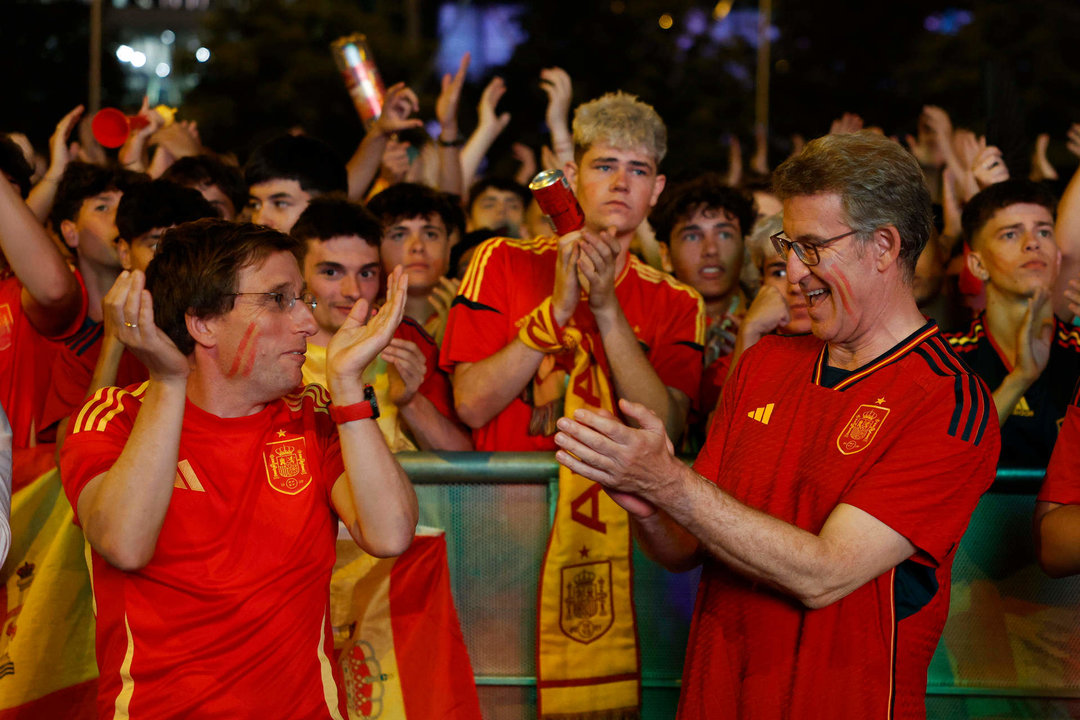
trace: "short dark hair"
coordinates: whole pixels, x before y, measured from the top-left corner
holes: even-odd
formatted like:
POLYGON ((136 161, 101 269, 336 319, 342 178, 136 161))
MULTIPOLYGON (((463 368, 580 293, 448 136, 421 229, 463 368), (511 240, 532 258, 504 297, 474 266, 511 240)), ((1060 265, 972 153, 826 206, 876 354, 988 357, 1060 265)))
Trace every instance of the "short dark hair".
POLYGON ((157 228, 166 228, 202 218, 218 217, 215 210, 199 191, 160 179, 134 186, 124 193, 117 208, 116 222, 119 238, 130 242, 141 235, 157 228))
POLYGON ((368 203, 367 207, 381 222, 384 228, 401 220, 438 215, 446 227, 448 235, 453 229, 464 230, 464 213, 461 208, 456 195, 437 191, 425 185, 414 183, 397 183, 387 188, 373 197, 368 203))
POLYGON ((348 185, 345 165, 337 154, 329 145, 313 137, 302 135, 283 135, 258 146, 249 158, 244 170, 244 176, 248 187, 258 184, 280 179, 297 181, 303 191, 315 194, 325 194, 335 192, 347 193, 348 185))
POLYGON ((173 163, 161 177, 181 185, 197 189, 202 184, 217 186, 229 199, 238 213, 248 204, 248 186, 239 168, 210 155, 202 154, 182 158, 173 163))
POLYGON ((74 160, 68 164, 58 186, 53 206, 49 218, 54 229, 59 233, 61 223, 65 220, 74 220, 77 216, 84 200, 109 191, 125 192, 137 185, 151 180, 146 174, 120 169, 113 169, 74 160))
POLYGON ((153 298, 155 322, 186 356, 193 352, 195 343, 187 328, 185 317, 189 314, 201 318, 221 316, 233 308, 240 270, 258 263, 275 252, 290 252, 299 260, 301 243, 293 237, 267 227, 250 223, 234 223, 215 218, 209 218, 179 225, 166 231, 146 272, 146 286, 153 298))
POLYGON ((741 236, 746 237, 751 231, 757 214, 754 198, 745 192, 728 186, 718 174, 707 173, 679 184, 663 193, 657 206, 650 215, 649 220, 659 241, 668 243, 676 225, 701 209, 722 210, 738 219, 741 236))
POLYGON ((531 194, 527 188, 513 180, 496 177, 487 177, 479 180, 472 185, 468 192, 467 208, 470 213, 474 204, 479 196, 487 190, 493 188, 500 191, 515 193, 522 201, 524 207, 528 207, 532 198, 531 194))
POLYGON ((905 281, 912 281, 916 263, 931 234, 932 220, 931 200, 921 168, 912 155, 897 143, 868 129, 856 133, 827 135, 813 140, 797 155, 786 160, 773 173, 774 192, 781 201, 792 197, 822 194, 837 194, 848 224, 864 242, 876 228, 892 225, 897 229, 901 242, 899 262, 905 281))
POLYGON ((292 236, 301 241, 303 245, 301 263, 307 251, 307 241, 312 240, 325 241, 335 237, 346 236, 357 236, 373 247, 379 248, 382 234, 382 226, 377 217, 362 205, 351 202, 339 196, 327 196, 313 199, 299 217, 290 232, 292 236))
POLYGON ((992 184, 972 197, 964 208, 961 219, 963 238, 972 247, 978 234, 995 213, 1002 209, 1015 204, 1031 204, 1048 208, 1052 218, 1056 220, 1057 199, 1052 191, 1042 183, 1018 178, 992 184))
POLYGON ((18 144, 5 135, 0 135, 0 171, 8 175, 19 189, 20 193, 23 198, 27 197, 31 188, 30 180, 33 174, 33 168, 18 144))

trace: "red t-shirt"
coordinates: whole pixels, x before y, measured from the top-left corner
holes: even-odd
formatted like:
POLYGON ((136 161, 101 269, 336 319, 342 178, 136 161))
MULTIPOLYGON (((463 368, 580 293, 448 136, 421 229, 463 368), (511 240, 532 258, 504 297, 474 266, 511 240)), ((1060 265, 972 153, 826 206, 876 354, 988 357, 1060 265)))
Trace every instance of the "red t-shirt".
POLYGON ((1045 479, 1038 496, 1038 501, 1066 504, 1080 504, 1080 381, 1073 391, 1071 402, 1062 421, 1056 443, 1046 473, 1045 479))
MULTIPOLYGON (((309 386, 270 404, 254 416, 220 419, 188 402, 184 415, 176 477, 170 502, 151 562, 139 571, 123 572, 92 552, 92 575, 97 617, 97 661, 100 672, 98 703, 100 718, 110 717, 124 704, 132 717, 179 718, 224 718, 247 717, 316 718, 347 717, 337 690, 329 613, 329 586, 339 522, 330 501, 331 487, 344 470, 338 434, 327 412, 327 392, 319 386, 309 386)), ((126 389, 104 388, 73 417, 61 461, 62 482, 73 508, 85 484, 114 465, 129 436, 148 384, 126 389)))
MULTIPOLYGON (((0 280, 0 401, 9 419, 13 433, 13 448, 20 449, 31 446, 37 430, 44 426, 42 422, 43 405, 50 386, 50 371, 54 355, 61 346, 37 332, 24 314, 21 301, 23 285, 13 274, 0 280)), ((57 334, 56 338, 62 338, 74 331, 84 319, 81 314, 66 331, 57 334)))
MULTIPOLYGON (((520 321, 553 292, 558 238, 548 237, 527 241, 496 237, 478 246, 451 310, 442 348, 442 367, 450 373, 456 363, 470 363, 488 358, 518 336, 520 321)), ((697 397, 702 369, 702 343, 704 339, 704 305, 697 292, 666 274, 650 267, 631 255, 616 281, 615 293, 622 309, 646 355, 664 384, 684 392, 693 402, 697 397)), ((477 451, 549 451, 555 448, 553 435, 530 435, 528 429, 534 407, 519 396, 485 426, 473 432, 477 451)), ((609 367, 589 305, 583 298, 569 324, 594 337, 597 364, 610 377, 609 367)), ((572 363, 572 352, 557 355, 562 366, 572 363)))
POLYGON ((980 495, 994 479, 999 442, 996 414, 988 388, 959 361, 933 323, 929 324, 871 363, 825 386, 826 347, 817 338, 767 336, 745 353, 724 389, 708 442, 694 468, 739 501, 817 535, 836 506, 843 502, 865 511, 911 541, 918 550, 913 557, 823 609, 809 610, 792 598, 743 577, 714 559, 704 563, 683 678, 679 718, 924 718, 927 668, 947 616, 952 558, 980 495))

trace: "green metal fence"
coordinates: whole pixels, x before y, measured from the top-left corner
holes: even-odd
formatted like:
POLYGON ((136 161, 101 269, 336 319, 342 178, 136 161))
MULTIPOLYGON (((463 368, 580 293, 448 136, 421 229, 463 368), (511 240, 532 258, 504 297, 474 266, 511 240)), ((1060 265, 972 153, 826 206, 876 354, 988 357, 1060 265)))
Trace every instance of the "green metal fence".
MULTIPOLYGON (((1001 470, 992 489, 982 498, 955 558, 951 616, 929 671, 927 697, 928 718, 1080 718, 1080 579, 1050 580, 1035 566, 1031 532, 1032 508, 1043 471, 1001 470)), ((446 529, 452 586, 486 720, 535 718, 535 605, 540 565, 556 500, 558 467, 550 453, 402 453, 398 457, 416 486, 421 505, 421 523, 446 529)), ((643 671, 643 718, 673 718, 698 573, 670 574, 635 551, 635 591, 643 671)))

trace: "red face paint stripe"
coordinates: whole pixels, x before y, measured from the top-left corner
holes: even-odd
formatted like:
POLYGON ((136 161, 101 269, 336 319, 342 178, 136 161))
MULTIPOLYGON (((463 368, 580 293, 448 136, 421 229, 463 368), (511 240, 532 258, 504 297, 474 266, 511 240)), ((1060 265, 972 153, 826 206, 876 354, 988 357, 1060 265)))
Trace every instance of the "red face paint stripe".
POLYGON ((840 298, 845 311, 850 314, 852 313, 852 309, 848 299, 852 293, 851 287, 846 277, 841 273, 837 273, 836 278, 843 287, 845 292, 841 294, 840 298))
POLYGON ((250 340, 255 331, 255 323, 251 322, 247 327, 239 345, 233 362, 226 374, 227 378, 234 376, 239 372, 241 360, 245 347, 250 340))

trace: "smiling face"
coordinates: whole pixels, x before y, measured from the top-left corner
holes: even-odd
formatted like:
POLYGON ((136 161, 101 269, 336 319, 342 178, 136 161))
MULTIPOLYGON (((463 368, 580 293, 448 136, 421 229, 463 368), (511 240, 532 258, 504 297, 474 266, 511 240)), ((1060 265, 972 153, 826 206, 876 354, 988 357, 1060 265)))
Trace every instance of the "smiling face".
POLYGON ((988 289, 992 293, 1014 298, 1028 298, 1039 288, 1051 289, 1059 271, 1060 254, 1054 235, 1054 221, 1049 209, 1038 204, 1020 203, 1001 208, 986 222, 973 239, 970 261, 973 274, 988 283, 988 289))
POLYGON ((254 293, 237 295, 232 309, 223 315, 205 320, 214 338, 214 360, 219 375, 233 387, 244 400, 253 404, 270 402, 290 392, 300 384, 308 337, 314 335, 318 329, 310 308, 299 300, 289 309, 281 309, 273 298, 260 293, 280 293, 290 299, 302 295, 303 279, 295 258, 290 252, 277 251, 261 262, 240 269, 237 281, 237 293, 254 293))
POLYGON ((743 252, 743 236, 738 218, 723 209, 698 206, 686 217, 676 222, 672 230, 669 244, 671 260, 675 276, 681 281, 694 287, 706 301, 721 301, 730 296, 735 289, 742 264, 743 252))
POLYGON ((582 156, 578 164, 569 163, 566 169, 568 179, 575 188, 575 193, 585 215, 588 227, 597 232, 614 226, 618 236, 630 236, 641 223, 655 204, 665 184, 665 176, 657 174, 656 161, 643 150, 624 150, 602 145, 592 145, 582 156))
POLYGON ((315 295, 317 303, 314 316, 319 327, 319 333, 312 338, 312 342, 325 346, 333 334, 341 327, 354 304, 361 298, 366 300, 371 308, 379 292, 381 266, 379 249, 357 236, 337 236, 324 241, 309 239, 304 260, 303 275, 309 292, 315 295))
POLYGON ((290 232, 300 215, 310 202, 312 196, 302 189, 298 181, 289 179, 277 179, 251 185, 249 189, 251 214, 251 221, 256 224, 265 225, 286 233, 290 232))
MULTIPOLYGON (((854 351, 873 342, 882 326, 878 322, 886 312, 892 300, 875 266, 874 253, 855 235, 848 235, 819 249, 817 265, 808 266, 799 260, 795 252, 789 252, 786 265, 788 281, 799 285, 807 301, 812 333, 832 345, 839 345, 854 351)), ((784 201, 783 224, 786 236, 792 240, 815 244, 850 232, 839 195, 833 193, 791 197, 784 201)))
POLYGON ((426 296, 447 271, 449 262, 449 243, 447 229, 441 217, 436 212, 430 215, 392 221, 385 227, 380 248, 384 271, 389 274, 400 264, 409 276, 409 294, 426 296))
POLYGON ((766 251, 761 270, 763 285, 771 286, 778 290, 787 303, 790 319, 788 323, 778 328, 779 332, 783 334, 804 334, 811 331, 811 322, 808 310, 808 305, 800 285, 788 282, 786 261, 778 255, 769 247, 766 251))

